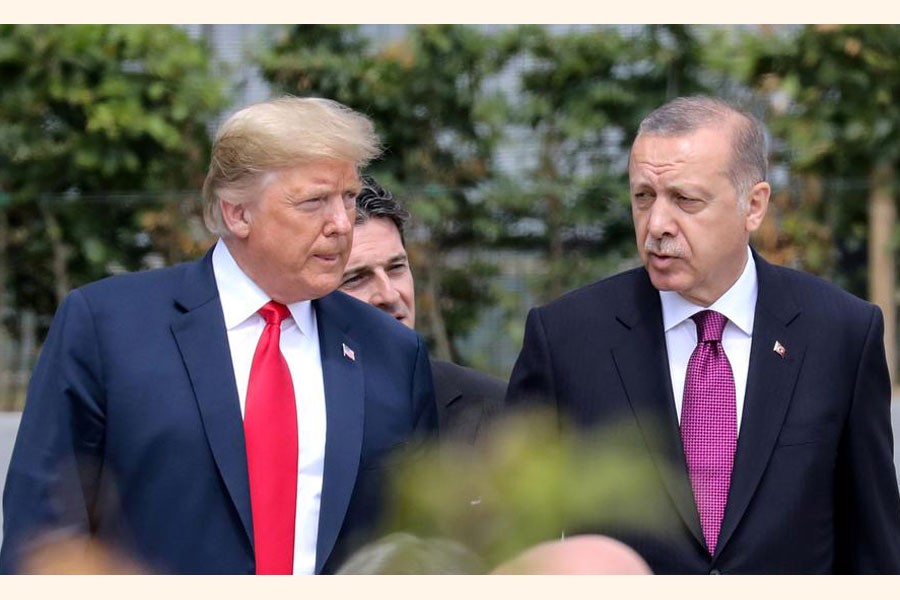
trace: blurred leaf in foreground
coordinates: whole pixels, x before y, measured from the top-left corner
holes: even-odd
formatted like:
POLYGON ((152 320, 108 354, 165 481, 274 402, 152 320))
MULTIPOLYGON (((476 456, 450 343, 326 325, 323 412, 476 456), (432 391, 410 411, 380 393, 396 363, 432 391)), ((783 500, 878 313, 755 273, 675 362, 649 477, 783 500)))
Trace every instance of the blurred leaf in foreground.
POLYGON ((655 503, 658 468, 648 457, 646 449, 633 449, 634 435, 617 427, 577 434, 559 426, 556 417, 541 413, 516 414, 498 423, 478 445, 435 445, 407 460, 392 484, 391 514, 386 524, 386 531, 405 531, 425 539, 451 540, 469 549, 482 559, 489 570, 540 542, 559 540, 563 534, 636 530, 663 533, 655 503))

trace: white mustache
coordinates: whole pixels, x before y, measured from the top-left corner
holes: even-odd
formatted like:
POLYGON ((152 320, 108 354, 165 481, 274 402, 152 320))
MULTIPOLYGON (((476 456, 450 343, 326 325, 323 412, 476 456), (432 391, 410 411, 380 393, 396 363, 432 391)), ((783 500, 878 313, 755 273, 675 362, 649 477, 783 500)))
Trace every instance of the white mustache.
POLYGON ((643 247, 645 251, 660 255, 679 258, 682 258, 686 256, 685 248, 674 238, 669 237, 655 238, 647 236, 643 247))

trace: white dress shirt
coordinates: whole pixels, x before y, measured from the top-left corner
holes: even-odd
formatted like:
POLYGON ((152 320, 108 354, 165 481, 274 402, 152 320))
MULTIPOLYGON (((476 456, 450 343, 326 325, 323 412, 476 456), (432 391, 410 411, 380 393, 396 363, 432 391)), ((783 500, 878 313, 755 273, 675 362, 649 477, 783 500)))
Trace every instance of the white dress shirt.
POLYGON ((722 343, 734 375, 736 398, 737 430, 740 431, 749 365, 755 310, 758 293, 758 283, 755 264, 748 246, 747 253, 748 257, 746 265, 740 277, 721 297, 708 307, 703 307, 690 302, 674 291, 660 291, 662 311, 671 380, 677 416, 680 424, 684 387, 688 362, 697 342, 696 324, 690 316, 707 309, 716 311, 728 318, 723 332, 722 343))
MULTIPOLYGON (((293 573, 298 574, 310 574, 314 573, 322 486, 326 431, 325 395, 316 319, 310 300, 288 305, 292 317, 283 321, 280 339, 280 347, 290 370, 296 398, 298 425, 298 470, 293 573)), ((271 299, 237 265, 223 241, 219 240, 214 249, 212 259, 214 274, 224 315, 234 374, 242 416, 244 411, 251 366, 256 347, 265 325, 264 319, 256 312, 271 299)))

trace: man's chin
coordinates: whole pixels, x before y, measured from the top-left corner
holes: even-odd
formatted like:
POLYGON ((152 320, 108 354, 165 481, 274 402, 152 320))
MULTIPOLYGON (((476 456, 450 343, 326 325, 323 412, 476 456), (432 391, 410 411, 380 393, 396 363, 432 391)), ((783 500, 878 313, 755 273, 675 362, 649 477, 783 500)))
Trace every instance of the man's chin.
POLYGON ((685 287, 683 283, 678 282, 676 278, 669 274, 660 273, 651 268, 647 268, 648 273, 652 284, 657 291, 669 291, 678 292, 682 291, 685 287))

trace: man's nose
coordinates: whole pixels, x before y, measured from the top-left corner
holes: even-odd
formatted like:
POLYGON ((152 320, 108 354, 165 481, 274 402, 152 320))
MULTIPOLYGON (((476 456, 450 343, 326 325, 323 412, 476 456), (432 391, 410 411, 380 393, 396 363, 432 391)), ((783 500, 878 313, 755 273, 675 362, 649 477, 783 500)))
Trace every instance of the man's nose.
POLYGON ((325 231, 326 235, 346 235, 352 231, 355 215, 355 208, 348 209, 345 204, 341 196, 336 195, 329 200, 327 220, 325 231))
POLYGON ((647 232, 652 237, 658 239, 666 235, 676 235, 677 229, 672 212, 673 208, 667 198, 660 197, 656 199, 649 208, 647 232))
POLYGON ((386 272, 379 270, 374 274, 375 292, 373 299, 373 303, 377 306, 389 308, 395 306, 400 299, 400 295, 392 283, 386 272))

